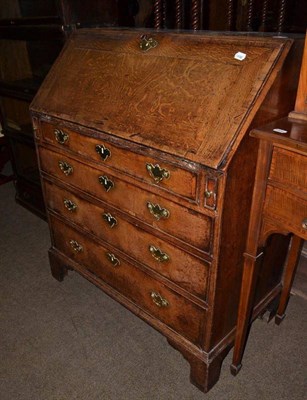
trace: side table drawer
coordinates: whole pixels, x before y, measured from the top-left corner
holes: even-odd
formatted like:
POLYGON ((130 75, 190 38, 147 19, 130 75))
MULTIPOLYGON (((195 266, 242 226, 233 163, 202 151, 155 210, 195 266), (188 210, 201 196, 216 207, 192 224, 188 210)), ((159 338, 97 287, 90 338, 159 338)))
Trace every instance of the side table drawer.
POLYGON ((283 226, 288 228, 292 232, 307 240, 307 201, 290 193, 270 185, 268 185, 264 207, 264 214, 281 221, 283 226))
POLYGON ((199 343, 201 331, 205 317, 206 311, 168 288, 163 284, 123 259, 117 254, 115 254, 108 249, 89 239, 84 235, 68 226, 56 218, 51 216, 50 220, 54 246, 58 250, 104 281, 133 302, 142 309, 146 311, 184 336, 196 344, 199 343))
POLYGON ((274 182, 275 181, 280 183, 284 185, 297 190, 305 194, 307 199, 307 157, 287 150, 276 147, 274 147, 271 164, 269 179, 274 182))
POLYGON ((98 162, 104 166, 110 167, 118 170, 151 184, 157 185, 162 188, 189 199, 195 200, 197 196, 197 184, 198 176, 197 172, 187 170, 154 158, 135 153, 126 148, 122 148, 100 139, 83 135, 68 128, 41 122, 41 125, 43 137, 46 141, 63 149, 68 149, 78 154, 98 162))

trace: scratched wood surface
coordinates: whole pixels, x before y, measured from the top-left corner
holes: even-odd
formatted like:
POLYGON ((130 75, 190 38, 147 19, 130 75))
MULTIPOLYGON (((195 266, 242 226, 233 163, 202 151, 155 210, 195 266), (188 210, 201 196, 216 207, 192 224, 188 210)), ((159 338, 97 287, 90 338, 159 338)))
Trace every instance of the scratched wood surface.
POLYGON ((117 251, 117 254, 120 259, 121 267, 114 272, 114 266, 108 262, 108 258, 100 256, 111 250, 108 247, 82 234, 53 216, 50 216, 52 227, 52 231, 57 249, 67 255, 76 262, 87 266, 88 270, 100 277, 110 286, 115 288, 122 287, 121 293, 135 303, 139 305, 153 316, 158 316, 163 321, 167 321, 169 326, 182 333, 182 335, 195 343, 199 343, 201 332, 201 328, 202 322, 205 318, 205 313, 203 309, 172 291, 141 269, 136 267, 120 257, 121 253, 117 251), (162 316, 159 308, 152 301, 150 293, 153 289, 169 300, 169 307, 165 308, 162 316), (69 238, 72 238, 83 246, 83 251, 78 253, 73 250, 69 243, 69 238), (138 282, 142 282, 141 286, 138 282))
POLYGON ((247 117, 255 114, 260 105, 256 98, 266 82, 287 40, 282 39, 252 38, 246 39, 241 36, 179 35, 160 33, 152 33, 160 45, 144 53, 140 50, 139 43, 142 32, 98 30, 93 33, 85 32, 75 35, 45 81, 32 106, 33 111, 46 112, 53 116, 73 121, 77 116, 79 123, 110 133, 114 133, 123 138, 215 168, 219 166, 235 141, 247 117), (247 55, 244 61, 235 60, 234 56, 239 50, 247 55))

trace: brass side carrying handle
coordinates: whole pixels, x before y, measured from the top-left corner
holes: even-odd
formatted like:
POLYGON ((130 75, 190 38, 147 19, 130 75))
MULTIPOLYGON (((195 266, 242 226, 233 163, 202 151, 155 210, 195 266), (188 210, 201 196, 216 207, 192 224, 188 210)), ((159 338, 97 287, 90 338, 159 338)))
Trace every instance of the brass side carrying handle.
POLYGON ((72 212, 76 210, 77 209, 77 205, 72 201, 68 199, 64 199, 63 201, 64 205, 68 211, 72 212))
POLYGON ((147 207, 149 211, 157 220, 169 218, 170 214, 169 210, 160 206, 161 205, 157 204, 156 205, 150 202, 147 202, 147 207))
POLYGON ((105 192, 109 192, 114 186, 114 182, 106 176, 99 176, 98 178, 99 182, 104 188, 107 191, 105 192))
POLYGON ((307 230, 307 218, 304 218, 302 222, 302 228, 305 230, 307 230))
POLYGON ((166 180, 170 178, 170 173, 167 169, 163 168, 160 167, 159 164, 154 165, 150 163, 146 163, 146 169, 151 177, 154 179, 155 183, 158 183, 164 179, 166 179, 166 180))
POLYGON ((73 168, 70 164, 65 161, 60 160, 59 162, 58 160, 58 164, 60 168, 64 175, 65 174, 67 176, 71 175, 73 172, 73 168))
POLYGON ((169 261, 170 258, 169 255, 164 252, 160 249, 154 246, 155 245, 150 245, 149 248, 149 250, 153 258, 159 262, 165 262, 169 261))
POLYGON ((55 138, 57 142, 61 144, 65 144, 68 140, 69 138, 69 134, 59 129, 55 129, 54 132, 55 138))
POLYGON ((115 267, 119 266, 120 264, 120 260, 112 253, 108 253, 107 251, 106 255, 111 264, 115 267))
POLYGON ((103 161, 106 161, 108 157, 111 157, 111 151, 102 144, 97 144, 95 147, 96 152, 100 155, 103 161))
POLYGON ((76 241, 74 240, 70 240, 70 242, 69 242, 72 248, 75 252, 79 253, 83 251, 83 246, 76 241))
POLYGON ((109 213, 103 213, 102 216, 104 220, 108 225, 112 228, 117 225, 117 221, 115 217, 114 217, 109 213))
POLYGON ((141 36, 140 45, 140 49, 144 52, 145 52, 156 47, 157 47, 158 43, 159 42, 151 37, 146 36, 148 35, 143 35, 141 36))
POLYGON ((151 297, 153 302, 159 307, 162 308, 168 307, 169 306, 169 302, 158 293, 153 291, 150 294, 151 297))

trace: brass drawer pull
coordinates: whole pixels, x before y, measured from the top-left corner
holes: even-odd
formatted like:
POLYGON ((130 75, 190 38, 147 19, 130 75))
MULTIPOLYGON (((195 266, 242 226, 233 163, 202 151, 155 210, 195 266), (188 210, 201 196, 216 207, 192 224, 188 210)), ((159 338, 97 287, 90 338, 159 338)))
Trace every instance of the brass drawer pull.
POLYGON ((75 252, 79 253, 83 251, 83 249, 82 245, 80 245, 77 241, 73 240, 69 240, 71 241, 69 242, 72 248, 75 252))
POLYGON ((159 262, 165 262, 169 261, 170 257, 165 253, 158 248, 152 245, 150 245, 149 248, 149 250, 153 258, 159 262))
POLYGON ((115 267, 119 266, 120 265, 120 261, 119 260, 113 253, 106 253, 106 255, 111 264, 115 267))
POLYGON ((117 221, 115 217, 114 217, 109 213, 104 213, 102 216, 104 220, 108 223, 108 225, 112 228, 117 225, 117 221))
POLYGON ((55 137, 57 142, 61 144, 65 144, 68 140, 69 139, 69 135, 65 132, 59 129, 55 129, 54 132, 55 137))
POLYGON ((61 159, 58 163, 59 166, 62 172, 67 176, 71 175, 73 172, 73 167, 65 161, 61 161, 61 159))
POLYGON ((98 178, 99 182, 104 188, 107 191, 105 192, 109 192, 114 186, 114 182, 111 180, 106 176, 99 176, 98 178))
POLYGON ((307 218, 304 218, 302 222, 302 228, 306 230, 307 230, 307 218))
POLYGON ((106 161, 108 157, 111 157, 111 151, 102 144, 100 145, 97 144, 95 147, 96 152, 100 155, 103 161, 106 161))
POLYGON ((147 202, 147 207, 150 212, 157 220, 170 218, 168 217, 170 216, 170 212, 165 208, 163 208, 158 204, 156 204, 156 205, 150 202, 147 202))
POLYGON ((170 172, 166 169, 160 167, 159 164, 154 165, 150 163, 146 163, 146 168, 150 176, 153 178, 156 183, 158 183, 164 179, 169 179, 170 175, 170 172))
POLYGON ((153 302, 159 307, 162 308, 167 307, 169 306, 169 302, 158 293, 153 291, 150 294, 151 297, 153 302))
POLYGON ((68 211, 72 212, 76 210, 77 209, 77 205, 72 201, 68 199, 64 199, 63 201, 64 205, 68 211))
POLYGON ((205 193, 205 198, 210 199, 213 194, 214 194, 213 191, 206 190, 205 193))

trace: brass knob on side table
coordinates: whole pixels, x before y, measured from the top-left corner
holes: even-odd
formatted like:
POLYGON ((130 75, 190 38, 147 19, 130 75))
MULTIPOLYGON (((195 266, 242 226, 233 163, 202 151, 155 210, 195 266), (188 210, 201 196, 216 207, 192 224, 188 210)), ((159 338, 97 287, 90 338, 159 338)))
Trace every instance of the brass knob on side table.
POLYGON ((307 218, 304 218, 302 222, 302 228, 305 230, 307 230, 307 218))

